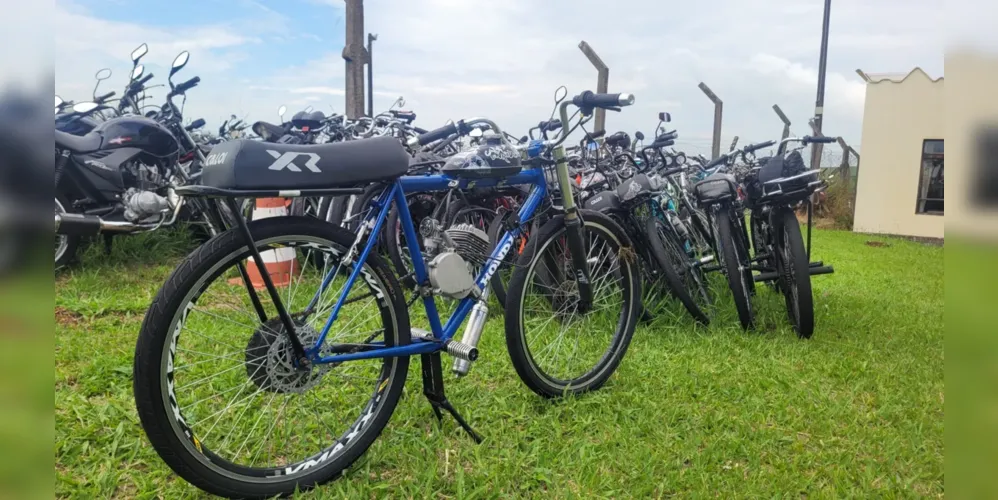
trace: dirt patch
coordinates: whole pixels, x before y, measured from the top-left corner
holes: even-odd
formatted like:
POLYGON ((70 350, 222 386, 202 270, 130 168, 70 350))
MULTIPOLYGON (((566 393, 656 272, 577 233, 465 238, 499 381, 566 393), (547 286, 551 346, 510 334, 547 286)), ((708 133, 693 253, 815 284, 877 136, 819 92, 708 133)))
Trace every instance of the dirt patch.
POLYGON ((888 247, 892 246, 888 243, 880 241, 869 241, 865 242, 866 245, 872 247, 888 247))
POLYGON ((60 306, 55 306, 55 320, 58 325, 67 326, 73 326, 79 324, 82 320, 82 316, 80 314, 60 306))
POLYGON ((929 246, 943 247, 945 242, 944 238, 937 238, 923 237, 900 235, 885 233, 880 234, 876 233, 870 233, 856 232, 859 234, 884 237, 909 241, 929 246))

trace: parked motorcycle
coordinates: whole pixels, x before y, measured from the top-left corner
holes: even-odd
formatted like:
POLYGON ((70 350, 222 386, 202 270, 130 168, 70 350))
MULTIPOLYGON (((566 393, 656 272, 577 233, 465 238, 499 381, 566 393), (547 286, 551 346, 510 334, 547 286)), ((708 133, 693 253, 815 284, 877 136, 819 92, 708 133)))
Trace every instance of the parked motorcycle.
MULTIPOLYGON (((137 97, 152 75, 142 77, 143 69, 137 60, 145 53, 144 44, 132 54, 134 65, 130 82, 116 110, 123 115, 100 122, 91 130, 82 135, 76 135, 59 129, 55 130, 56 161, 55 176, 55 223, 56 229, 55 264, 57 268, 68 264, 74 257, 81 238, 99 234, 112 235, 150 231, 169 226, 184 218, 204 222, 211 234, 219 230, 220 222, 209 220, 204 200, 188 203, 174 192, 177 187, 196 182, 205 151, 190 136, 191 125, 183 127, 181 110, 172 101, 200 83, 199 76, 175 85, 171 78, 187 64, 190 54, 184 50, 173 62, 168 80, 170 90, 160 111, 148 116, 141 116, 137 97), (127 111, 137 112, 128 116, 127 111)), ((111 106, 95 102, 81 102, 73 105, 63 119, 68 128, 111 106)))

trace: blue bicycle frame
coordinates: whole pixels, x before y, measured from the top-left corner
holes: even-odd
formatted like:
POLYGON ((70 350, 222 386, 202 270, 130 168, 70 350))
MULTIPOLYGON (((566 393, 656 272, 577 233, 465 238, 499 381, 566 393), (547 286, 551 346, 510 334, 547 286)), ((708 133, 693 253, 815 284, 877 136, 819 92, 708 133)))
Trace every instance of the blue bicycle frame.
MULTIPOLYGON (((444 175, 404 176, 391 183, 372 203, 372 207, 358 232, 370 228, 370 234, 361 252, 340 296, 314 345, 305 349, 312 363, 337 363, 354 360, 427 354, 445 349, 445 342, 454 336, 478 299, 473 294, 461 300, 455 311, 442 326, 433 295, 422 298, 433 339, 412 338, 409 345, 376 348, 360 352, 321 357, 318 354, 366 260, 377 243, 379 234, 393 202, 398 208, 399 218, 410 254, 417 284, 428 281, 428 273, 419 244, 419 240, 405 197, 406 193, 441 191, 457 188, 466 189, 473 187, 498 187, 529 184, 533 186, 518 214, 521 221, 530 219, 545 197, 548 189, 543 171, 539 168, 524 169, 513 176, 502 178, 459 179, 444 175)), ((476 280, 480 293, 484 291, 521 230, 516 226, 502 236, 476 280)), ((337 264, 325 277, 309 308, 314 306, 338 272, 341 264, 337 264)), ((407 336, 411 332, 401 332, 407 336)))

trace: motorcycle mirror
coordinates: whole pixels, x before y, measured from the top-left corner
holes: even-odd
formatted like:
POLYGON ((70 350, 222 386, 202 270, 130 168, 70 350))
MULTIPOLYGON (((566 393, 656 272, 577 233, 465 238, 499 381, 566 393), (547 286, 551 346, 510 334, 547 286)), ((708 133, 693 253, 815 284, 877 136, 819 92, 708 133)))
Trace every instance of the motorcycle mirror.
POLYGON ((98 107, 98 104, 93 102, 82 102, 74 105, 72 109, 76 113, 88 113, 92 111, 98 107))
POLYGON ((660 111, 659 116, 660 121, 665 122, 671 122, 671 117, 670 113, 666 112, 661 112, 660 111))
POLYGON ((483 134, 482 130, 478 128, 474 128, 469 134, 470 138, 471 137, 477 138, 482 136, 483 134))
POLYGON ((280 119, 281 117, 282 124, 284 120, 283 117, 287 110, 286 106, 282 105, 278 108, 278 112, 280 119))
POLYGON ((95 75, 95 79, 99 81, 109 79, 112 73, 111 69, 107 68, 100 69, 95 75))
POLYGON ((519 141, 521 143, 525 143, 529 141, 529 137, 525 135, 521 137, 519 141))
POLYGON ((685 154, 681 153, 679 153, 676 157, 676 163, 681 166, 686 164, 687 162, 687 158, 685 154))
MULTIPOLYGON (((311 113, 313 110, 314 109, 313 106, 309 105, 303 110, 307 113, 311 113)), ((235 118, 235 115, 233 115, 233 118, 235 118)))
POLYGON ((58 107, 62 105, 64 101, 60 96, 56 95, 55 98, 55 102, 54 107, 58 107))
POLYGON ((138 64, 133 70, 131 74, 131 81, 135 81, 139 79, 142 75, 144 71, 144 65, 138 64))
POLYGON ((188 63, 189 59, 189 52, 185 50, 180 53, 174 60, 172 64, 170 72, 170 76, 176 73, 181 69, 188 63))
POLYGON ((142 44, 131 52, 131 59, 136 65, 140 59, 147 53, 148 49, 146 42, 142 44))
POLYGON ((556 89, 554 96, 555 98, 555 103, 558 104, 566 98, 568 92, 567 87, 561 86, 556 89))
POLYGON ((642 141, 643 141, 645 137, 643 133, 640 131, 636 131, 634 136, 637 140, 642 141))

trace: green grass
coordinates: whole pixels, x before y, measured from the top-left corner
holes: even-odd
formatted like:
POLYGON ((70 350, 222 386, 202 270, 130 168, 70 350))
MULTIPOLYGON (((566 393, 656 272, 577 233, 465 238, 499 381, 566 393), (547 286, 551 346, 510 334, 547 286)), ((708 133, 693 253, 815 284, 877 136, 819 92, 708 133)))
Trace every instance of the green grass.
MULTIPOLYGON (((422 394, 418 360, 413 360, 405 394, 383 435, 343 477, 303 497, 561 497, 760 496, 859 497, 943 496, 943 248, 839 231, 817 231, 814 236, 814 258, 835 266, 836 274, 813 278, 817 327, 812 341, 798 341, 787 323, 781 297, 761 286, 755 302, 760 324, 756 332, 741 332, 731 299, 721 302, 711 328, 697 328, 687 319, 638 328, 623 364, 605 387, 592 394, 551 403, 536 396, 518 380, 506 354, 501 319, 491 319, 479 347, 481 356, 466 379, 446 375, 449 398, 487 441, 478 447, 449 419, 440 428, 422 394), (880 248, 864 244, 871 239, 888 243, 880 248)), ((150 299, 192 243, 181 231, 119 239, 110 257, 91 247, 77 266, 56 275, 55 455, 57 496, 190 498, 206 496, 174 475, 152 450, 138 423, 131 390, 131 365, 136 336, 150 299)))

